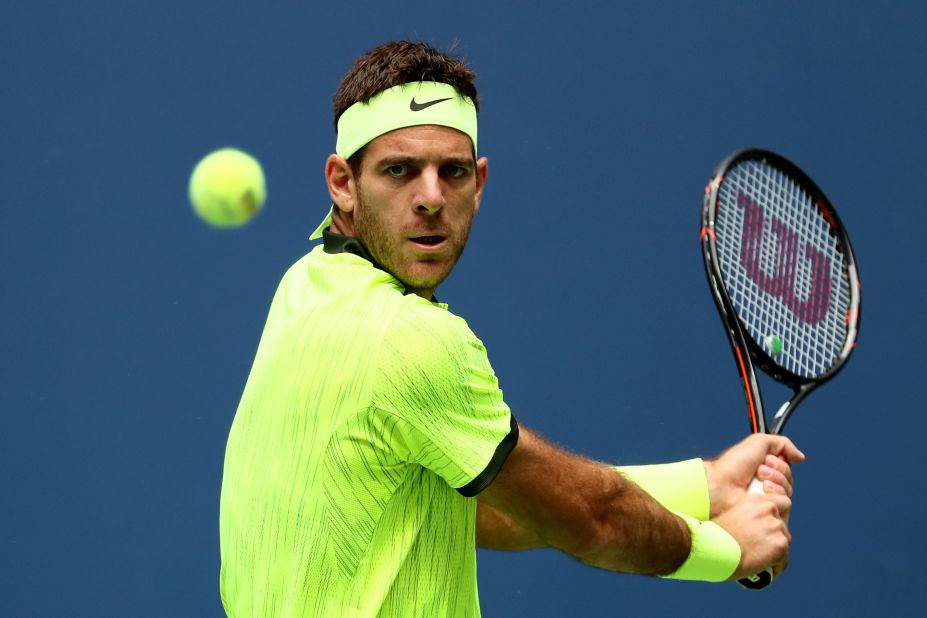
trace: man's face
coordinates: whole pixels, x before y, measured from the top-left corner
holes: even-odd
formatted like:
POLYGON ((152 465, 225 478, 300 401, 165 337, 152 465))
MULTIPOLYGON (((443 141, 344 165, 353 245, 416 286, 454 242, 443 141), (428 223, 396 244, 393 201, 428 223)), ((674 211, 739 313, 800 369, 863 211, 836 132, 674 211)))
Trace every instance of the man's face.
POLYGON ((366 247, 377 262, 404 283, 408 292, 430 298, 439 284, 448 276, 461 255, 467 240, 473 217, 478 209, 488 163, 484 157, 474 162, 471 140, 464 134, 448 127, 427 125, 399 129, 378 137, 366 146, 359 175, 356 179, 356 202, 353 216, 354 234, 366 247))

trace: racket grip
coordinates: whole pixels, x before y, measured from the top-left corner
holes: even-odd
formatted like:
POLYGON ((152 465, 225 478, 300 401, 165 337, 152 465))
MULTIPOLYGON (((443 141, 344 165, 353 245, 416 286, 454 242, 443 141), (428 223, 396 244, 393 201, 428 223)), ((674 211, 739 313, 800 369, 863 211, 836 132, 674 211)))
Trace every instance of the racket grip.
POLYGON ((759 494, 761 495, 765 493, 763 486, 763 482, 756 478, 753 478, 750 483, 748 487, 748 493, 759 494))
MULTIPOLYGON (((770 567, 752 576, 742 578, 737 582, 744 588, 754 590, 759 590, 765 588, 771 584, 773 580, 773 573, 770 567)), ((754 478, 748 487, 748 492, 756 494, 764 494, 763 483, 758 479, 754 478)))

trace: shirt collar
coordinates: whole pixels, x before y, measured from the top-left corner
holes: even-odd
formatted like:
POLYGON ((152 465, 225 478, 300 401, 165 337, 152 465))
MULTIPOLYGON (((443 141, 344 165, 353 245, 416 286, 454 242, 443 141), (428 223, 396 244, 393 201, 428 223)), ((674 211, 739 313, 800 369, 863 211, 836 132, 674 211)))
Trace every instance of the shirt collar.
POLYGON ((333 232, 327 228, 322 232, 323 242, 323 250, 328 254, 348 253, 356 255, 370 262, 380 270, 384 270, 373 258, 368 251, 358 239, 333 232))

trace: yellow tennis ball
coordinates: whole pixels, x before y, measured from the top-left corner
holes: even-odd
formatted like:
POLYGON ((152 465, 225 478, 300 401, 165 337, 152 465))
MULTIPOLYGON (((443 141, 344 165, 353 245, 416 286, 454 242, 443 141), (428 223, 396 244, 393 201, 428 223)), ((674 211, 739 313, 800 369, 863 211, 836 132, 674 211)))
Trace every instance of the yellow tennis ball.
POLYGON ((233 148, 223 148, 207 155, 196 165, 190 177, 189 190, 189 198, 195 212, 205 221, 211 225, 225 228, 242 226, 255 216, 262 207, 266 198, 265 179, 261 166, 256 159, 244 152, 233 148))

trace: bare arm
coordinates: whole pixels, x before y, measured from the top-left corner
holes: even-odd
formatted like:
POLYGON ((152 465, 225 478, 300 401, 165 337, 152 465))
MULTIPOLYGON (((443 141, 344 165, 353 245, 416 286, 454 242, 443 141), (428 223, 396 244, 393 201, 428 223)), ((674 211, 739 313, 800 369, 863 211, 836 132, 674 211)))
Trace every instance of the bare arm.
POLYGON ((478 547, 507 551, 519 551, 546 547, 540 537, 533 531, 523 527, 506 514, 499 511, 480 500, 477 504, 476 538, 478 547))
MULTIPOLYGON (((646 574, 666 574, 674 571, 687 559, 690 548, 690 538, 688 526, 631 482, 607 466, 568 453, 553 446, 522 426, 518 443, 494 481, 480 496, 480 501, 493 509, 482 514, 487 527, 480 534, 487 543, 506 544, 490 534, 492 523, 496 531, 505 529, 507 519, 516 531, 533 531, 540 545, 555 547, 591 565, 610 570, 646 574)), ((516 549, 522 541, 533 541, 529 533, 509 546, 516 549)))

